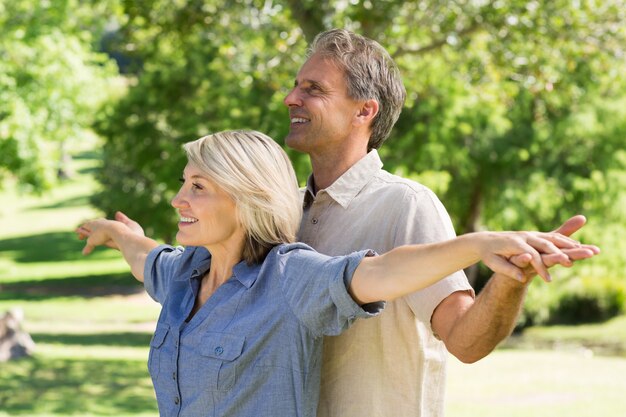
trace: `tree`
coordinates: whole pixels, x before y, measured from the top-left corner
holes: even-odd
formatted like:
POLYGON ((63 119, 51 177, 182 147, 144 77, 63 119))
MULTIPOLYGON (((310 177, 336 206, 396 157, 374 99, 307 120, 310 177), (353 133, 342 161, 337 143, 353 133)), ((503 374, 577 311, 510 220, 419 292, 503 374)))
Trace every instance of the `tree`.
POLYGON ((144 64, 129 77, 133 86, 126 97, 106 109, 99 119, 97 129, 107 139, 104 148, 104 164, 100 177, 105 190, 94 198, 94 203, 108 213, 121 209, 147 226, 148 232, 170 242, 176 229, 176 219, 169 203, 178 187, 185 160, 181 147, 183 143, 216 131, 232 128, 255 128, 280 139, 286 134, 288 116, 281 103, 285 88, 292 83, 293 72, 298 64, 289 52, 299 40, 299 32, 289 21, 280 7, 269 3, 242 1, 224 3, 220 1, 191 1, 184 5, 164 0, 126 3, 127 23, 119 28, 120 50, 135 50, 131 58, 144 64))
MULTIPOLYGON (((613 157, 624 150, 624 49, 626 34, 623 24, 626 9, 622 0, 600 2, 538 1, 407 2, 391 0, 350 2, 299 0, 269 1, 241 0, 229 3, 210 0, 179 3, 155 0, 125 3, 125 22, 120 29, 121 49, 132 50, 143 66, 135 71, 128 96, 108 110, 99 123, 99 131, 107 138, 102 176, 105 191, 94 201, 108 212, 123 207, 165 239, 172 239, 175 219, 168 203, 177 186, 176 180, 184 162, 179 144, 220 129, 246 127, 261 130, 280 140, 287 131, 287 111, 281 102, 305 56, 306 45, 319 31, 335 26, 346 27, 379 40, 397 60, 410 96, 388 143, 381 150, 388 169, 417 179, 434 188, 449 209, 459 233, 484 228, 550 228, 573 212, 600 213, 606 194, 594 190, 599 181, 610 182, 609 172, 625 172, 623 159, 613 157)), ((306 157, 291 155, 301 179, 308 170, 306 157)))
POLYGON ((93 52, 92 31, 97 32, 96 27, 89 27, 90 18, 86 11, 93 12, 99 10, 70 0, 50 2, 0 0, 0 27, 4 28, 0 42, 0 180, 9 173, 17 177, 19 183, 39 191, 54 183, 58 174, 64 172, 64 157, 68 155, 67 150, 87 135, 93 121, 92 117, 98 106, 107 96, 108 81, 114 74, 114 67, 107 63, 106 56, 93 52))

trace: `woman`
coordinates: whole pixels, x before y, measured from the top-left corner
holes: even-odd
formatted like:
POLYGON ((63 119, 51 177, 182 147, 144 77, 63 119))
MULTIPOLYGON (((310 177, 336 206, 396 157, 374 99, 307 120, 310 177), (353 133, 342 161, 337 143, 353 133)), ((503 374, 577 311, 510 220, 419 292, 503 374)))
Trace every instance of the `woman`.
POLYGON ((521 271, 505 259, 518 254, 531 264, 544 279, 549 279, 539 252, 559 257, 564 265, 570 262, 560 249, 580 246, 575 241, 557 234, 525 233, 476 233, 438 244, 401 247, 379 257, 366 250, 341 257, 329 257, 316 252, 304 244, 294 243, 301 216, 301 201, 295 176, 287 155, 273 140, 258 132, 234 131, 214 134, 186 144, 188 163, 184 170, 181 189, 171 202, 180 215, 176 239, 185 248, 162 245, 133 231, 122 222, 101 219, 87 222, 77 229, 79 237, 87 240, 84 253, 90 253, 97 244, 119 247, 135 276, 163 307, 151 345, 148 367, 155 387, 160 413, 164 416, 314 416, 317 404, 322 336, 339 334, 357 318, 365 318, 378 313, 383 307, 383 302, 423 288, 452 273, 482 259, 494 271, 521 278, 521 271))

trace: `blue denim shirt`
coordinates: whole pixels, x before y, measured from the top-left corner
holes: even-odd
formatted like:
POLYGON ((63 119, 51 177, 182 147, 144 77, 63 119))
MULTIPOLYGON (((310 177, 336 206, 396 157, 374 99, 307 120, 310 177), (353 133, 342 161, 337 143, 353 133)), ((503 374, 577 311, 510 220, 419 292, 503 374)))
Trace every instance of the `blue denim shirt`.
POLYGON ((199 280, 210 267, 211 257, 206 249, 198 247, 176 248, 166 245, 159 246, 150 253, 145 264, 144 285, 149 294, 163 306, 151 344, 148 366, 155 389, 161 416, 278 417, 315 416, 319 392, 322 335, 338 335, 357 318, 370 316, 382 310, 383 303, 375 303, 360 307, 352 299, 346 289, 358 264, 369 252, 361 251, 342 257, 329 257, 318 253, 303 243, 276 246, 261 264, 251 265, 241 262, 234 267, 232 277, 218 288, 197 313, 187 322, 199 289, 199 280))

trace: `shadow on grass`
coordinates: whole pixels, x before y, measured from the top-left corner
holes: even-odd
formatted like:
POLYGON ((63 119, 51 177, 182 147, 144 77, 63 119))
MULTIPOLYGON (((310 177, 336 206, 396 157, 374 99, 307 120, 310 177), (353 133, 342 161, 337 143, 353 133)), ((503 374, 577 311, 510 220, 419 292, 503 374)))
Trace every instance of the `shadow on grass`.
MULTIPOLYGON (((90 204, 88 196, 80 196, 71 198, 52 204, 29 207, 26 211, 34 211, 48 209, 55 209, 76 207, 80 207, 87 206, 90 204)), ((83 219, 77 219, 77 222, 81 220, 83 219)))
POLYGON ((41 301, 61 297, 76 296, 88 298, 118 295, 124 296, 142 293, 144 290, 143 286, 128 273, 94 275, 63 278, 56 278, 45 280, 23 281, 11 283, 0 284, 0 301, 6 300, 41 301))
POLYGON ((3 364, 0 376, 0 410, 12 416, 65 415, 104 415, 115 416, 152 413, 158 415, 153 389, 147 371, 145 361, 139 360, 115 360, 40 358, 36 357, 3 364))
POLYGON ((102 346, 129 347, 148 347, 153 333, 147 332, 143 333, 137 332, 110 332, 108 333, 78 334, 69 334, 31 333, 31 336, 36 343, 72 345, 89 346, 93 346, 97 345, 102 346))
MULTIPOLYGON (((67 232, 52 232, 28 236, 11 238, 0 240, 0 252, 11 252, 12 257, 16 262, 23 263, 32 263, 62 261, 81 260, 85 260, 81 252, 85 242, 80 241, 72 231, 67 232)), ((100 251, 90 255, 95 259, 101 258, 106 252, 100 251)))

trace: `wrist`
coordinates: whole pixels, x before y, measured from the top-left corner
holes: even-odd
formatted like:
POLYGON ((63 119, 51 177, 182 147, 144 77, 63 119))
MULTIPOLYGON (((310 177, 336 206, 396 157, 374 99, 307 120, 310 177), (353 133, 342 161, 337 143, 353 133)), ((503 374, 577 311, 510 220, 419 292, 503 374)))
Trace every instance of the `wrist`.
POLYGON ((525 280, 521 281, 514 277, 509 276, 501 273, 494 273, 491 279, 498 283, 498 286, 509 289, 511 291, 525 291, 532 280, 533 276, 525 273, 523 276, 525 280))

